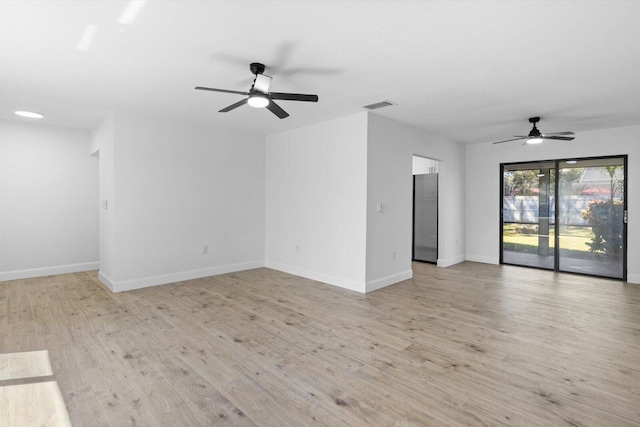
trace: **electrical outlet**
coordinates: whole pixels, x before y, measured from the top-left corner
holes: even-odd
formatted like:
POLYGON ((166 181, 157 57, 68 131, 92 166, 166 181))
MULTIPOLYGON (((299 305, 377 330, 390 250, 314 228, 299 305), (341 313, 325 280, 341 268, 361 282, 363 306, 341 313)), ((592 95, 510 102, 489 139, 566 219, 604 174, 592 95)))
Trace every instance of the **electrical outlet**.
POLYGON ((394 259, 395 261, 396 257, 396 252, 395 249, 392 253, 392 259, 394 259))
POLYGON ((202 248, 202 254, 207 254, 208 252, 208 245, 204 245, 202 248))
POLYGON ((299 247, 297 244, 295 247, 295 252, 298 253, 299 253, 299 247))

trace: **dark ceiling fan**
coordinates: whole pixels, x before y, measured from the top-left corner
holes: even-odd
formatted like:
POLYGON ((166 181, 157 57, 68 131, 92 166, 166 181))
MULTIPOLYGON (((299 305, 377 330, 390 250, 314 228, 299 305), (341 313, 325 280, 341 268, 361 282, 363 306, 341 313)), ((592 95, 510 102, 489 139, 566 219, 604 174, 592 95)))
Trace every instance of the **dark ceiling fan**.
POLYGON ((276 100, 318 102, 318 95, 273 92, 269 92, 269 88, 272 78, 264 74, 265 66, 260 63, 251 63, 250 66, 251 73, 255 75, 255 79, 251 88, 248 92, 202 87, 195 87, 196 90, 204 90, 217 92, 230 93, 248 96, 248 97, 222 109, 218 112, 227 112, 235 109, 247 103, 251 106, 258 108, 266 108, 282 120, 290 115, 273 101, 276 100))
POLYGON ((565 132, 542 133, 537 129, 536 124, 540 121, 540 117, 529 117, 529 122, 533 124, 533 127, 527 136, 515 136, 514 138, 501 141, 493 142, 493 144, 499 144, 501 143, 519 140, 525 140, 523 144, 534 144, 541 143, 544 139, 555 140, 560 140, 569 141, 574 139, 574 133, 569 131, 565 132))

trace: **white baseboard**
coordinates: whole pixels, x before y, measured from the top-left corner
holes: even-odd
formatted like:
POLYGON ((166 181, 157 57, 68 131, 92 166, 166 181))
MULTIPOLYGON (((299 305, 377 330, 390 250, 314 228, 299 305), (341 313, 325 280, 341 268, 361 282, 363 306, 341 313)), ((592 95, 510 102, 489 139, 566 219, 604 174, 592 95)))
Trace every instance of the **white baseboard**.
POLYGON ((640 284, 640 274, 628 274, 627 272, 627 283, 640 284))
POLYGON ((409 270, 402 272, 371 281, 366 282, 366 293, 371 292, 393 284, 406 280, 410 279, 414 276, 412 270, 409 270))
POLYGON ((437 266, 440 267, 447 267, 463 262, 468 259, 463 255, 458 256, 445 259, 438 259, 437 262, 437 266))
POLYGON ((99 261, 94 262, 82 263, 47 267, 0 272, 0 281, 16 280, 23 279, 63 274, 79 272, 93 270, 97 270, 99 267, 99 261))
POLYGON ((353 291, 364 293, 366 292, 366 283, 333 276, 322 273, 316 272, 285 264, 271 261, 265 261, 265 267, 302 277, 321 282, 353 291))
POLYGON ((110 290, 114 293, 115 285, 112 279, 101 271, 99 271, 98 274, 98 280, 103 284, 110 290))
POLYGON ((263 267, 265 266, 264 261, 259 260, 246 262, 205 268, 201 269, 172 273, 119 281, 110 278, 99 273, 99 279, 114 292, 128 291, 143 288, 199 278, 212 276, 263 267))
POLYGON ((466 259, 467 261, 480 262, 478 263, 492 264, 496 265, 499 264, 499 257, 493 257, 477 255, 467 254, 466 259))

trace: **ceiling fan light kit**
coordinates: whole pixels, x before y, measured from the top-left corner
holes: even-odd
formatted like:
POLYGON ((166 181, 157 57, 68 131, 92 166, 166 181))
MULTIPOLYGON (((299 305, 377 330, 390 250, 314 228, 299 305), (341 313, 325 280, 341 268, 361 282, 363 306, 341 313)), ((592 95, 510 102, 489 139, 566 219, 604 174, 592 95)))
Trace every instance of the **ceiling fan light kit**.
POLYGON ((264 95, 262 94, 252 94, 248 99, 248 103, 251 107, 258 108, 263 108, 269 105, 270 100, 264 95))
POLYGON ((536 125, 540 121, 540 117, 532 117, 528 119, 533 126, 528 135, 524 136, 520 135, 508 140, 493 142, 493 144, 499 144, 501 143, 519 140, 524 140, 523 144, 537 144, 541 143, 545 140, 560 140, 569 141, 575 139, 574 133, 569 131, 549 133, 541 133, 536 125))
POLYGON ((241 106, 247 104, 256 108, 266 108, 282 120, 290 115, 273 101, 276 100, 299 101, 310 102, 318 102, 318 96, 309 94, 282 93, 276 92, 269 92, 272 77, 263 74, 265 70, 265 66, 260 63, 251 63, 249 67, 251 72, 255 75, 254 81, 251 88, 248 92, 202 87, 195 87, 196 90, 202 90, 243 95, 248 97, 241 100, 218 111, 221 112, 228 112, 241 106))

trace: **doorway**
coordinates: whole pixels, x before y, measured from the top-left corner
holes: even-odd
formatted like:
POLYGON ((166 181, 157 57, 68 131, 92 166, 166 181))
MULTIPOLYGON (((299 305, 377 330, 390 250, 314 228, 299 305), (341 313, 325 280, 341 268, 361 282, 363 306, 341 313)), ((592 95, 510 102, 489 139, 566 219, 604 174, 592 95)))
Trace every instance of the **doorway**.
POLYGON ((500 264, 509 264, 626 280, 626 186, 627 156, 604 157, 507 164, 501 164, 501 198, 502 212, 501 217, 500 264))
POLYGON ((416 261, 437 263, 438 257, 438 174, 439 164, 437 160, 413 155, 413 236, 412 259, 416 261))

